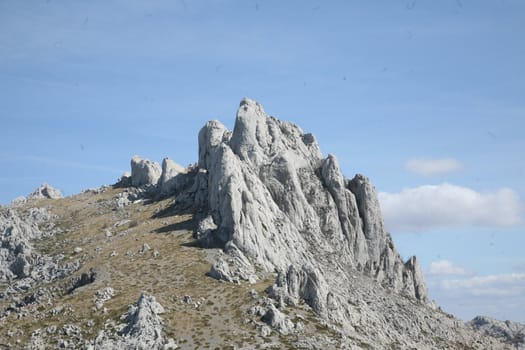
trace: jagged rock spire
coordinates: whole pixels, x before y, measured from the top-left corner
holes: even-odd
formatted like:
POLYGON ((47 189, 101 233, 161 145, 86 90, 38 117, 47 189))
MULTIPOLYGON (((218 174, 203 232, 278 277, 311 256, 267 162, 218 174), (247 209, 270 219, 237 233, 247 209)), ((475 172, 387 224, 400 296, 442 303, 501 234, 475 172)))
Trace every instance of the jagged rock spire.
POLYGON ((336 157, 332 155, 324 158, 314 136, 303 132, 297 125, 266 115, 261 104, 246 98, 240 102, 233 132, 228 131, 219 121, 208 122, 199 133, 199 165, 207 174, 207 220, 212 222, 214 230, 207 230, 206 237, 199 237, 207 244, 214 244, 224 247, 227 252, 235 252, 235 256, 269 270, 287 271, 292 266, 310 265, 321 271, 331 264, 333 273, 354 269, 360 270, 370 275, 387 287, 425 301, 427 297, 422 274, 416 261, 411 259, 406 264, 402 261, 385 229, 375 189, 366 176, 358 175, 351 180, 345 179, 340 170, 336 157))

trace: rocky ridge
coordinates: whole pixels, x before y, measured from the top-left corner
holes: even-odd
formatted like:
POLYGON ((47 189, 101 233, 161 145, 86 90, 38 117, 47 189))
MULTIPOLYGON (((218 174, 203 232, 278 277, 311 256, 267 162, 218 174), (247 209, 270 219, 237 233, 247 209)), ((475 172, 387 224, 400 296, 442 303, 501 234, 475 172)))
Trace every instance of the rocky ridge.
POLYGON ((486 335, 500 339, 508 343, 515 345, 517 349, 525 349, 525 325, 507 320, 508 321, 502 321, 492 318, 484 316, 479 316, 467 323, 474 328, 480 330, 486 335))
POLYGON ((240 348, 368 349, 372 348, 417 349, 505 349, 515 345, 511 341, 487 332, 474 324, 465 324, 440 310, 429 301, 422 273, 415 256, 403 262, 385 228, 375 190, 369 179, 360 174, 348 180, 342 175, 335 155, 323 156, 314 136, 303 132, 298 126, 267 115, 261 105, 245 98, 239 106, 234 131, 229 131, 218 121, 209 121, 199 133, 199 162, 185 169, 167 158, 160 164, 136 156, 131 159, 131 174, 124 175, 115 186, 86 191, 70 198, 56 199, 49 197, 21 201, 0 209, 1 216, 3 291, 0 295, 0 345, 22 344, 31 335, 25 348, 40 349, 50 347, 98 349, 135 348, 214 348, 225 346, 240 348), (123 307, 144 289, 137 303, 130 306, 122 317, 123 307), (65 264, 64 250, 70 252, 65 264))
MULTIPOLYGON (((461 322, 445 317, 432 317, 436 307, 429 299, 422 272, 416 256, 403 261, 384 225, 375 188, 366 176, 358 174, 352 179, 344 178, 335 155, 323 156, 314 136, 301 130, 298 126, 267 115, 260 103, 244 98, 240 104, 233 131, 228 131, 218 120, 210 121, 199 131, 199 160, 197 165, 187 170, 179 181, 181 185, 174 193, 179 211, 190 208, 197 213, 198 222, 195 237, 203 248, 219 248, 224 252, 211 259, 212 267, 207 276, 230 282, 247 281, 251 284, 272 272, 277 272, 276 283, 266 291, 280 308, 305 303, 340 334, 359 336, 357 329, 365 329, 376 337, 365 337, 366 341, 379 347, 387 343, 433 348, 433 342, 424 340, 424 335, 433 333, 440 339, 448 339, 452 343, 475 343, 475 338, 461 322), (367 312, 363 313, 359 300, 367 300, 366 294, 373 290, 376 296, 392 292, 400 296, 385 298, 377 305, 367 302, 367 312), (387 331, 388 335, 378 336, 375 329, 363 325, 363 319, 387 331), (356 300, 357 288, 351 288, 358 281, 365 289, 356 300), (404 307, 412 310, 403 322, 400 318, 404 307), (387 310, 384 303, 392 299, 397 299, 387 310), (356 313, 360 314, 360 327, 356 328, 356 313), (410 341, 403 333, 411 328, 410 341), (402 302, 403 298, 413 299, 409 304, 402 302), (374 281, 384 288, 377 290, 374 281), (424 321, 428 317, 434 321, 424 321)), ((262 315, 269 325, 280 330, 294 327, 270 307, 262 315)))

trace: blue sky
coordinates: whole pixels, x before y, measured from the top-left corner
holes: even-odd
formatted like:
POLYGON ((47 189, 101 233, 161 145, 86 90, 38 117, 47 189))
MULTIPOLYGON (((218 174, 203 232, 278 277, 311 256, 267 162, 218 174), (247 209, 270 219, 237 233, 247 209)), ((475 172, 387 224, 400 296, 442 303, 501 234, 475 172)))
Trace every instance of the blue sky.
POLYGON ((45 180, 70 195, 87 188, 113 183, 127 169, 134 153, 158 161, 167 156, 184 165, 197 161, 197 133, 208 119, 219 119, 231 129, 239 101, 245 96, 259 100, 269 114, 294 122, 317 136, 323 152, 336 154, 347 177, 362 173, 370 177, 379 192, 386 222, 403 257, 415 254, 420 257, 433 298, 447 311, 467 320, 479 314, 525 322, 525 231, 523 205, 525 194, 525 2, 508 0, 480 1, 219 1, 76 1, 54 0, 30 1, 1 0, 0 5, 0 119, 3 131, 0 140, 0 203, 6 204, 17 196, 27 194, 45 180))

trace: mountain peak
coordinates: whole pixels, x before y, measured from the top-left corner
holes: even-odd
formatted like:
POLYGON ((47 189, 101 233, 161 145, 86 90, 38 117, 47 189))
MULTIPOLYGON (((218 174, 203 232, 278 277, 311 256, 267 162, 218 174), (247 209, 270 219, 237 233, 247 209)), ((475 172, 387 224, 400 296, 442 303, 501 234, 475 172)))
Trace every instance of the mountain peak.
MULTIPOLYGON (((267 346, 313 349, 410 348, 440 349, 445 348, 503 349, 511 340, 485 332, 485 321, 467 325, 436 308, 428 299, 424 278, 416 256, 403 261, 397 252, 391 236, 386 232, 375 187, 365 175, 345 177, 334 154, 323 155, 314 136, 292 123, 267 115, 260 104, 250 99, 242 99, 232 132, 218 121, 208 121, 199 132, 199 162, 184 168, 167 157, 160 164, 138 156, 131 159, 131 174, 122 176, 117 184, 55 200, 23 201, 0 209, 0 344, 12 348, 23 344, 32 349, 53 347, 98 349, 133 348, 147 349, 240 347, 255 348, 267 346)), ((48 185, 37 193, 54 193, 48 185)))

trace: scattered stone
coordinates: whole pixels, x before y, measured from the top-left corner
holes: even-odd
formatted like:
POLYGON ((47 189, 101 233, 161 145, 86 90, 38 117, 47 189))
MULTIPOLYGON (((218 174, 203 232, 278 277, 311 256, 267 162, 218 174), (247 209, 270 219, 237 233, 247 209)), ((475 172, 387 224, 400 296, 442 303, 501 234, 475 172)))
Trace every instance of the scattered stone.
POLYGON ((120 221, 119 221, 114 224, 114 227, 120 227, 125 225, 131 222, 131 220, 129 219, 125 219, 120 221))
POLYGON ((116 205, 118 209, 121 209, 131 204, 128 193, 126 192, 121 192, 116 196, 115 201, 116 205))
POLYGON ((96 309, 101 309, 104 305, 104 303, 112 298, 115 294, 115 290, 111 287, 106 287, 96 291, 94 298, 96 309))
POLYGON ((263 325, 260 329, 260 333, 262 337, 267 337, 271 335, 271 328, 269 326, 265 325, 263 325))
POLYGON ((184 295, 182 299, 183 303, 186 304, 192 304, 193 301, 192 300, 191 296, 188 295, 184 295))
POLYGON ((74 253, 77 254, 83 252, 83 248, 79 247, 75 247, 74 249, 74 253))
POLYGON ((144 253, 149 252, 147 251, 151 250, 151 247, 146 243, 144 243, 142 247, 139 251, 139 252, 143 254, 144 253))
POLYGON ((33 192, 26 198, 31 199, 41 199, 45 198, 50 199, 56 199, 63 198, 62 194, 59 190, 54 188, 48 184, 44 183, 33 192))
POLYGON ((75 336, 80 336, 81 332, 82 332, 80 327, 76 325, 72 324, 65 324, 62 328, 61 330, 62 334, 70 337, 75 336))

